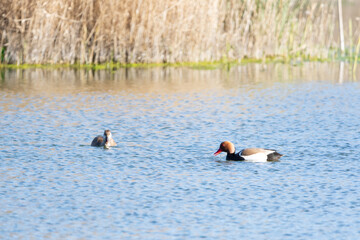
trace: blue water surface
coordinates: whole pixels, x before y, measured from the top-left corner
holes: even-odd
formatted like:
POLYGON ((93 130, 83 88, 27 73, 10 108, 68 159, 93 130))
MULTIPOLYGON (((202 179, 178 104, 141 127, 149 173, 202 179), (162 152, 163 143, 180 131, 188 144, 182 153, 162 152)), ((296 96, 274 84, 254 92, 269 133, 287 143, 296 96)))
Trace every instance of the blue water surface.
POLYGON ((339 82, 338 66, 321 64, 314 66, 294 66, 280 65, 236 67, 230 70, 154 69, 123 69, 111 71, 61 70, 3 70, 0 86, 0 239, 360 239, 360 233, 360 83, 346 77, 339 82), (223 140, 233 141, 238 151, 245 147, 263 147, 275 149, 286 156, 276 163, 254 163, 225 161, 225 154, 212 156, 223 140), (102 134, 105 129, 110 129, 118 146, 108 149, 89 147, 94 136, 102 134))

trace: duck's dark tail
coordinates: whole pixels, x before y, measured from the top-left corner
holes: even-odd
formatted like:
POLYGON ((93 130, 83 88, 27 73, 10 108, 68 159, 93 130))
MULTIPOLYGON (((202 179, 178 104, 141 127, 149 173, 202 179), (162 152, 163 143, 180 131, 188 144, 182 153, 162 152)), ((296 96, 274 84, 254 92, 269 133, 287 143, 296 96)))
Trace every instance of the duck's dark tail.
POLYGON ((268 155, 267 156, 267 161, 279 161, 279 160, 283 155, 277 152, 274 152, 268 155))

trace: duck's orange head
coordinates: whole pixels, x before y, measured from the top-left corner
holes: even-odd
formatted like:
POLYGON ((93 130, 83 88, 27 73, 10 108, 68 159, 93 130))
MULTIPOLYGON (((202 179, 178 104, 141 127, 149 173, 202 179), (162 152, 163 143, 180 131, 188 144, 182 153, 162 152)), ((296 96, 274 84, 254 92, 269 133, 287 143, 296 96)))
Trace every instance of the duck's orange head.
POLYGON ((219 149, 214 154, 215 156, 221 153, 222 152, 231 153, 229 154, 235 153, 235 148, 233 144, 229 141, 225 141, 221 143, 219 149))

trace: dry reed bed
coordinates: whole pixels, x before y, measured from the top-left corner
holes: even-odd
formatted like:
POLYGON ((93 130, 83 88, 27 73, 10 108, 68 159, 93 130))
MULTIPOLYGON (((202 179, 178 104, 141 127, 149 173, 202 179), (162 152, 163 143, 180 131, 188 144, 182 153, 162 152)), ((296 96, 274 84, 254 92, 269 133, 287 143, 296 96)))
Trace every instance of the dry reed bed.
POLYGON ((100 63, 112 61, 121 63, 180 62, 188 62, 211 61, 224 59, 239 60, 246 57, 259 59, 271 56, 306 56, 328 58, 329 50, 337 44, 334 38, 336 12, 333 4, 315 3, 296 0, 208 0, 204 1, 184 0, 65 0, 2 0, 3 4, 0 8, 0 47, 6 50, 3 57, 5 62, 28 63, 100 63))

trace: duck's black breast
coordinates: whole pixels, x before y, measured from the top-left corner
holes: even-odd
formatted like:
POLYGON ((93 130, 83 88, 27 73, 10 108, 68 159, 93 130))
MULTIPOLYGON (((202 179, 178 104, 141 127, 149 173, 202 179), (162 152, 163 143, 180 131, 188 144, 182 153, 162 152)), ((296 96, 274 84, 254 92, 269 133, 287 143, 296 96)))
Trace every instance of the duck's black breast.
POLYGON ((238 161, 242 161, 246 160, 244 158, 240 156, 240 153, 231 153, 233 154, 228 153, 226 159, 227 160, 238 161))

